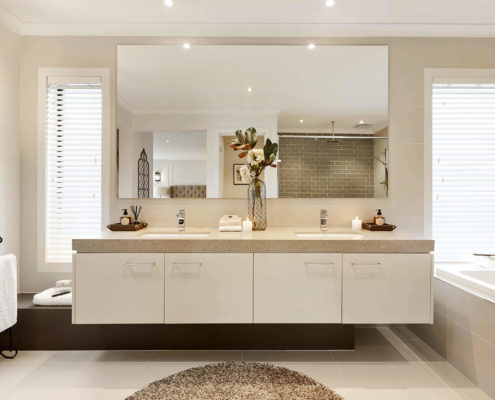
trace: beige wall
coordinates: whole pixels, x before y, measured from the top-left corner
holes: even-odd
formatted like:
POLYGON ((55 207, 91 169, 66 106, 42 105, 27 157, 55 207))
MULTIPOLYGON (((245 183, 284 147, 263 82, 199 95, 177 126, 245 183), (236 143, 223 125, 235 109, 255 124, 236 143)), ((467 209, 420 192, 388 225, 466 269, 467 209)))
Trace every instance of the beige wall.
POLYGON ((19 117, 19 83, 20 37, 15 34, 0 24, 0 235, 4 240, 0 247, 0 255, 13 253, 19 256, 19 233, 20 159, 20 141, 18 121, 19 117))
MULTIPOLYGON (((462 67, 495 68, 495 39, 435 38, 363 38, 341 39, 330 38, 317 40, 322 44, 388 44, 390 48, 390 85, 389 89, 390 117, 390 191, 388 199, 294 199, 268 200, 268 226, 317 226, 319 207, 327 207, 330 215, 329 224, 337 226, 348 226, 356 214, 365 219, 369 218, 376 208, 382 208, 389 222, 398 225, 401 230, 423 234, 423 68, 457 68, 462 67)), ((51 285, 54 279, 69 275, 37 273, 36 256, 36 161, 37 71, 39 67, 109 67, 111 71, 112 170, 111 195, 111 215, 113 222, 118 219, 120 209, 128 206, 130 201, 116 199, 115 152, 115 122, 116 44, 182 43, 181 39, 135 38, 105 38, 24 37, 22 41, 21 94, 22 174, 22 189, 21 246, 22 266, 21 284, 24 291, 36 290, 51 285)), ((220 216, 224 214, 246 215, 246 200, 181 200, 152 199, 138 202, 143 206, 143 217, 153 226, 175 226, 175 213, 178 208, 186 207, 188 226, 215 226, 220 216)), ((231 38, 190 38, 191 43, 204 44, 240 43, 263 44, 307 44, 308 39, 258 38, 241 39, 231 38)))

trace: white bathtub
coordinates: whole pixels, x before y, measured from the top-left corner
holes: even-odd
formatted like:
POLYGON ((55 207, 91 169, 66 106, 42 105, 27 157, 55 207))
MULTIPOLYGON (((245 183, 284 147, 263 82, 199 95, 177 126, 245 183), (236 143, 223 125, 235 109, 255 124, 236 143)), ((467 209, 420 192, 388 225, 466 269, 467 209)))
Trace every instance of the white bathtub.
POLYGON ((435 276, 440 279, 452 284, 488 301, 495 303, 495 267, 485 260, 473 261, 473 263, 459 264, 435 264, 435 276))

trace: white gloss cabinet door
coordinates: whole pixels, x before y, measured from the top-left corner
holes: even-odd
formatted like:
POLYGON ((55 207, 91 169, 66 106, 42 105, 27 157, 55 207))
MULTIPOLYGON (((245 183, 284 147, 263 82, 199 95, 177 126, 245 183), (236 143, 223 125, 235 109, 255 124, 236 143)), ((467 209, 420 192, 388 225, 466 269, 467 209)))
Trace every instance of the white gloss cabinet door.
POLYGON ((255 254, 254 263, 254 323, 341 323, 341 290, 342 268, 342 254, 301 254, 293 253, 265 254, 255 254))
POLYGON ((79 324, 145 324, 164 323, 163 311, 164 307, 164 254, 142 253, 137 254, 117 253, 108 254, 104 253, 93 254, 77 253, 74 274, 74 323, 79 324))
POLYGON ((223 253, 202 253, 198 254, 165 254, 165 322, 174 324, 203 323, 253 323, 252 307, 253 281, 253 255, 248 253, 227 254, 223 253))
POLYGON ((431 323, 432 319, 432 291, 431 287, 432 277, 432 263, 430 254, 344 254, 343 259, 343 323, 431 323))

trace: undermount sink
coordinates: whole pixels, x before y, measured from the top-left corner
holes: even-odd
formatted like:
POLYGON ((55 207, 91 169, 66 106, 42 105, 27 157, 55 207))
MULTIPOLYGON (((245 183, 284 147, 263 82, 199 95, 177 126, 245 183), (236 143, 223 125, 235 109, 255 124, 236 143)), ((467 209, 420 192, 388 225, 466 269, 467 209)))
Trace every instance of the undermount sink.
POLYGON ((207 231, 193 230, 180 231, 176 230, 158 230, 154 231, 149 231, 140 235, 141 238, 148 239, 157 239, 178 238, 204 238, 209 236, 210 232, 207 231))
POLYGON ((355 233, 347 232, 296 232, 296 237, 307 238, 322 238, 340 240, 355 240, 362 239, 363 235, 355 233))

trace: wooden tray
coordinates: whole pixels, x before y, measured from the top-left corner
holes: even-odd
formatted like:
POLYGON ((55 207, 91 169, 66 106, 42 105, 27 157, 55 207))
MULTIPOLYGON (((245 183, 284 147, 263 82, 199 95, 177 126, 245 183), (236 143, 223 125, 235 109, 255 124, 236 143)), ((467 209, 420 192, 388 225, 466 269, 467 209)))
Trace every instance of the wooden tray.
POLYGON ((397 228, 396 227, 396 226, 391 224, 377 225, 373 223, 362 223, 362 228, 366 230, 373 231, 392 231, 397 228))
POLYGON ((119 223, 118 223, 107 225, 107 228, 112 231, 137 231, 145 228, 149 225, 148 224, 144 222, 136 224, 132 223, 127 225, 123 225, 119 223))

